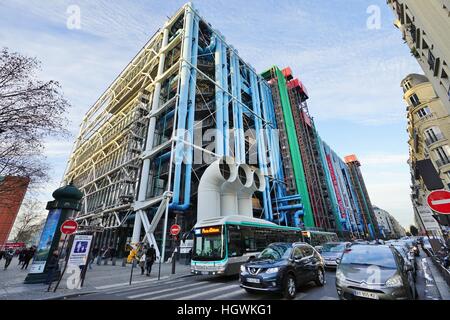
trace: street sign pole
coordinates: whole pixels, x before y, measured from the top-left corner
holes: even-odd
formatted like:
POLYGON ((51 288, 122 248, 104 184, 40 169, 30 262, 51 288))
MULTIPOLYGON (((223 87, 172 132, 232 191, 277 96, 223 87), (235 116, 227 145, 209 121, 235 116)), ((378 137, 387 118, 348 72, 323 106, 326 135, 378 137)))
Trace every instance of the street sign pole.
MULTIPOLYGON (((62 271, 57 283, 53 291, 54 292, 56 292, 57 288, 58 288, 61 281, 64 275, 67 268, 68 263, 70 254, 66 254, 65 261, 65 263, 63 271, 62 271)), ((68 235, 66 235, 65 242, 67 241, 68 235)), ((61 251, 61 253, 64 247, 64 245, 63 244, 61 251)))
MULTIPOLYGON (((58 263, 59 261, 59 260, 66 244, 67 242, 68 234, 65 234, 65 236, 63 244, 58 254, 58 263)), ((48 292, 52 289, 51 288, 53 281, 53 277, 56 270, 57 272, 57 269, 52 271, 53 272, 51 277, 50 280, 49 285, 47 289, 47 293, 48 292)), ((59 280, 58 283, 59 285, 59 280)))

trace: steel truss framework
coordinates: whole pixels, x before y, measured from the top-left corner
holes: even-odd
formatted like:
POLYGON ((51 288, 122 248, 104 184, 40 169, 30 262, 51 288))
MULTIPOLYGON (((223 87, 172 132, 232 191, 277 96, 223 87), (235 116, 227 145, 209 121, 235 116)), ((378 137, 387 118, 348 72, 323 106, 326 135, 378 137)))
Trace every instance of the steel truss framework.
MULTIPOLYGON (((141 239, 141 226, 151 225, 146 220, 151 220, 166 192, 171 191, 171 201, 166 209, 178 213, 193 211, 198 183, 207 165, 206 158, 227 155, 235 157, 238 163, 246 163, 256 154, 257 162, 251 165, 265 172, 268 188, 259 196, 261 215, 270 220, 274 220, 271 204, 271 199, 284 189, 280 172, 282 166, 276 132, 276 120, 270 105, 272 99, 269 87, 253 68, 240 59, 237 51, 226 43, 224 37, 214 29, 188 4, 179 10, 151 39, 85 116, 66 171, 65 182, 72 180, 85 194, 83 209, 78 219, 85 224, 115 228, 125 224, 131 213, 135 216, 135 230, 133 238, 141 239), (211 137, 210 141, 194 141, 193 136, 199 132, 202 137, 211 129, 216 130, 216 135, 211 137), (198 164, 194 150, 199 150, 203 158, 198 164)), ((160 223, 153 219, 152 224, 160 223)))

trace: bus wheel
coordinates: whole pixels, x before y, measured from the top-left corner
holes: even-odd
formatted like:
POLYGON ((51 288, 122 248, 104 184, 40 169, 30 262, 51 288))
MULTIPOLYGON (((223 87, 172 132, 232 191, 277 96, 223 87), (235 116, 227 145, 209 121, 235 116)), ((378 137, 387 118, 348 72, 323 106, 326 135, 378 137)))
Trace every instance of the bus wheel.
POLYGON ((282 292, 283 297, 287 299, 294 299, 296 295, 296 282, 294 276, 290 274, 289 274, 287 275, 286 275, 283 287, 282 292))
POLYGON ((246 288, 245 287, 245 291, 249 294, 254 295, 258 294, 258 291, 252 289, 246 288))

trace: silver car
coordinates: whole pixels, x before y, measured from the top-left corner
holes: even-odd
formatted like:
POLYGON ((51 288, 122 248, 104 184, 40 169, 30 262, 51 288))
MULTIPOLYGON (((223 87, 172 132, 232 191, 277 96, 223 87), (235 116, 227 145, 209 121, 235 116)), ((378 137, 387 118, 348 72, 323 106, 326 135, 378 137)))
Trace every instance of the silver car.
POLYGON ((336 273, 336 289, 341 300, 397 300, 416 299, 417 293, 414 281, 411 276, 411 265, 405 263, 401 255, 395 248, 384 245, 370 245, 356 244, 347 249, 338 261, 339 264, 336 273))
POLYGON ((323 245, 320 251, 320 253, 323 258, 325 262, 325 267, 330 268, 336 268, 337 266, 337 259, 341 258, 342 255, 346 248, 347 248, 352 244, 349 242, 328 242, 323 245))

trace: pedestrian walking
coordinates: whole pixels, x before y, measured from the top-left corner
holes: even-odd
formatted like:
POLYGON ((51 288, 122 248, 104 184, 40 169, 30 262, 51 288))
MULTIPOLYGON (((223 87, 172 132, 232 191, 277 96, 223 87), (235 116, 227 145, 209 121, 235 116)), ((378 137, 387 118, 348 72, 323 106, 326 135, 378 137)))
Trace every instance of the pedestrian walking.
POLYGON ((151 245, 151 247, 147 249, 146 254, 146 275, 149 276, 150 276, 152 269, 153 263, 155 262, 156 258, 156 250, 154 249, 154 245, 151 245))
POLYGON ((141 275, 144 275, 146 262, 146 255, 145 253, 143 254, 142 255, 139 260, 139 265, 141 269, 141 275))
POLYGON ((45 284, 50 284, 53 280, 56 273, 59 269, 59 257, 58 252, 59 251, 55 250, 52 255, 49 261, 48 266, 48 271, 47 278, 45 284))
POLYGON ((6 270, 10 264, 15 254, 14 250, 13 249, 9 249, 9 250, 5 252, 4 256, 5 260, 4 270, 6 270))
POLYGON ((99 249, 98 247, 94 247, 93 251, 92 249, 92 253, 89 263, 89 269, 92 269, 92 265, 95 261, 95 260, 97 257, 99 253, 99 249))
POLYGON ((18 266, 22 265, 24 261, 24 259, 26 255, 28 250, 25 248, 26 249, 22 249, 19 254, 18 256, 19 260, 18 266))
POLYGON ((29 263, 33 258, 35 254, 35 249, 36 248, 32 247, 27 250, 26 251, 25 255, 24 255, 22 267, 21 269, 24 270, 24 269, 27 270, 29 263))
POLYGON ((186 258, 185 265, 189 265, 191 261, 192 257, 192 248, 191 248, 186 256, 186 258))

